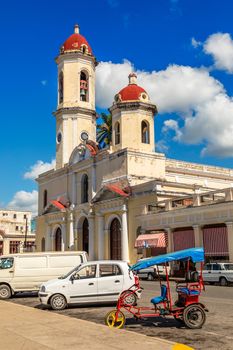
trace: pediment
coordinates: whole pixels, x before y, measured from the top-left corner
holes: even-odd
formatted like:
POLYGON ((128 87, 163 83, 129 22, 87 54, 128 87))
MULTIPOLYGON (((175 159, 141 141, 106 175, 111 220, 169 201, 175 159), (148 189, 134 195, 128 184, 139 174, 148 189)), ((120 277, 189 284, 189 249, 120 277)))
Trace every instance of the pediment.
POLYGON ((125 192, 125 191, 118 187, 113 185, 104 185, 106 186, 102 187, 100 191, 99 190, 93 199, 92 202, 96 202, 113 199, 129 197, 129 194, 125 192))

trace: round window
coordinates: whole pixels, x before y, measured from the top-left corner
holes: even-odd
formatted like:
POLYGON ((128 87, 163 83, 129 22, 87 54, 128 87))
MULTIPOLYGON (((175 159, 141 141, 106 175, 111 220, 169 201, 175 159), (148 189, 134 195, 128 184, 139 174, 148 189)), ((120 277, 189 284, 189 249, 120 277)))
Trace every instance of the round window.
POLYGON ((58 132, 57 137, 57 142, 58 144, 61 143, 62 139, 62 133, 60 132, 58 132))
POLYGON ((82 131, 80 135, 80 139, 83 141, 87 141, 89 137, 88 132, 84 131, 82 131))
POLYGON ((142 94, 142 98, 145 99, 147 98, 147 95, 146 94, 142 94))

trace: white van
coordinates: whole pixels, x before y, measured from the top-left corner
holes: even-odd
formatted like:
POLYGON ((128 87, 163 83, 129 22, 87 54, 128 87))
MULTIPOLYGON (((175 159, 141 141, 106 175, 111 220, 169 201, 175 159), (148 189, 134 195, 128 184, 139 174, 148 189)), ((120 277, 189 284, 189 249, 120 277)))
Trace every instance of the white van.
POLYGON ((52 252, 30 253, 12 254, 0 256, 0 299, 7 299, 17 292, 30 291, 38 291, 42 283, 54 278, 56 278, 68 272, 73 268, 83 262, 87 262, 88 258, 87 253, 83 251, 77 252, 52 252))

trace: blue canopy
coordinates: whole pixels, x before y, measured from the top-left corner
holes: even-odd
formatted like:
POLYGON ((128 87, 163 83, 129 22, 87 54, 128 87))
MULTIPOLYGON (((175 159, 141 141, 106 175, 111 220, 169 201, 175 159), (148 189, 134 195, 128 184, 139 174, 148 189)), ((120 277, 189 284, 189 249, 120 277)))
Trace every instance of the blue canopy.
POLYGON ((204 249, 201 247, 197 248, 192 248, 174 252, 144 259, 140 260, 135 264, 131 266, 131 270, 137 271, 151 266, 173 261, 181 260, 183 261, 191 259, 194 263, 199 262, 203 262, 204 260, 204 249))

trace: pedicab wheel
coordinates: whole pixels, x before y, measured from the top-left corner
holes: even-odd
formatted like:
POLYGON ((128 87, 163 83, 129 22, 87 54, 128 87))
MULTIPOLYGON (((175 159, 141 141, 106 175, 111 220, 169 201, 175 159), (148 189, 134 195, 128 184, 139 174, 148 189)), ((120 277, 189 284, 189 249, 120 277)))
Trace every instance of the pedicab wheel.
POLYGON ((120 311, 117 312, 117 310, 111 310, 105 317, 105 323, 108 327, 113 328, 117 328, 119 329, 124 327, 125 323, 125 318, 124 314, 120 311), (118 315, 115 314, 119 313, 118 314, 118 315), (117 315, 117 319, 116 317, 117 315))
POLYGON ((200 305, 194 304, 195 305, 190 305, 185 308, 183 314, 183 320, 186 326, 191 329, 197 329, 202 328, 206 320, 206 315, 204 310, 200 305))
POLYGON ((137 297, 134 292, 130 291, 126 291, 121 294, 121 297, 125 305, 134 306, 137 304, 137 297))

